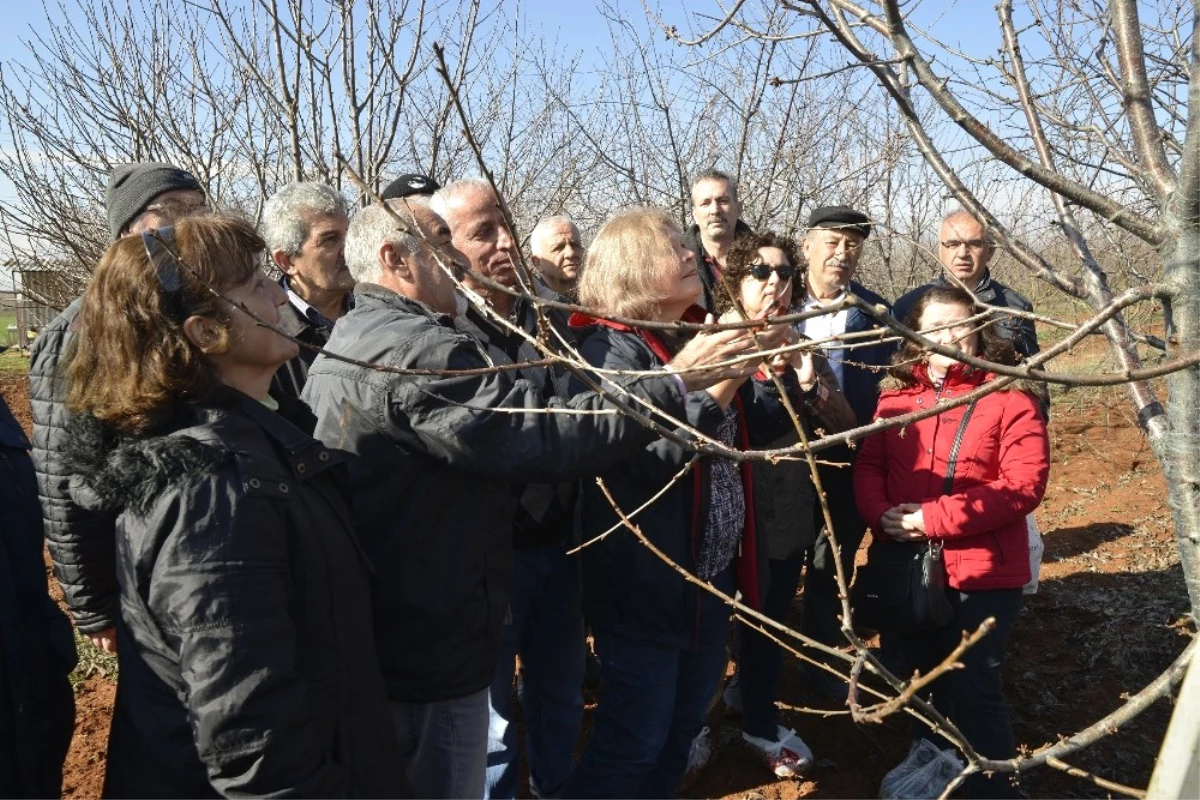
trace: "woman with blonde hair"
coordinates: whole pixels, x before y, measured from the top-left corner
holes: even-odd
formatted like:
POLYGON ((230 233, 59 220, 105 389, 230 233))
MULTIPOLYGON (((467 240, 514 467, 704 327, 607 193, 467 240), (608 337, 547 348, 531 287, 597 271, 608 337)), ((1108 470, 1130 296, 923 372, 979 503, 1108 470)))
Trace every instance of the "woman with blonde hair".
MULTIPOLYGON (((617 531, 583 549, 583 604, 601 662, 603 694, 590 741, 562 795, 572 797, 673 797, 686 768, 690 746, 722 677, 730 610, 721 600, 681 576, 626 531, 617 531)), ((627 515, 642 507, 631 521, 672 561, 729 596, 739 589, 748 605, 759 608, 766 556, 756 532, 750 464, 705 455, 678 478, 695 456, 692 449, 661 438, 631 458, 599 475, 618 508, 627 515)), ((601 228, 591 246, 579 290, 581 299, 597 316, 575 315, 571 324, 582 329, 579 351, 589 363, 609 370, 659 370, 683 344, 685 337, 673 331, 613 321, 610 316, 661 323, 705 320, 695 303, 702 290, 693 254, 683 246, 681 229, 663 211, 637 209, 616 214, 601 228)), ((686 442, 697 431, 740 451, 776 438, 790 424, 773 381, 761 377, 732 379, 687 396, 685 423, 674 432, 686 442)), ((584 481, 580 513, 584 542, 621 523, 617 512, 594 481, 584 481)), ((782 364, 784 382, 797 405, 803 400, 795 372, 782 364)), ((783 340, 782 329, 761 335, 768 345, 783 340)), ((731 312, 722 321, 739 318, 731 312)))
POLYGON ((267 393, 275 370, 297 352, 296 345, 259 323, 277 324, 287 296, 259 267, 264 243, 245 220, 213 217, 181 220, 175 225, 119 240, 105 253, 83 298, 80 335, 69 368, 69 406, 76 416, 69 455, 74 496, 91 507, 118 513, 116 563, 120 594, 117 701, 109 741, 105 796, 208 796, 222 795, 391 796, 402 792, 387 700, 374 649, 365 565, 351 527, 340 458, 309 435, 314 420, 303 404, 278 408, 267 393))

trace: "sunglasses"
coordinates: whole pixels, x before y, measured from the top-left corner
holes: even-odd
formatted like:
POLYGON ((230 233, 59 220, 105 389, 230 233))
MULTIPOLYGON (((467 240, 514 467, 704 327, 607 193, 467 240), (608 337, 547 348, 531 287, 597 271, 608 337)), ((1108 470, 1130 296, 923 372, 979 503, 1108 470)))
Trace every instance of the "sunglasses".
POLYGON ((765 281, 769 279, 771 272, 775 272, 781 281, 789 281, 794 277, 795 271, 795 267, 791 265, 787 265, 773 266, 759 263, 749 265, 749 275, 755 279, 761 281, 765 281))
POLYGON ((156 278, 165 298, 165 308, 171 318, 181 322, 183 315, 183 282, 180 264, 176 252, 176 245, 173 225, 152 229, 141 233, 142 242, 149 260, 155 271, 156 278))

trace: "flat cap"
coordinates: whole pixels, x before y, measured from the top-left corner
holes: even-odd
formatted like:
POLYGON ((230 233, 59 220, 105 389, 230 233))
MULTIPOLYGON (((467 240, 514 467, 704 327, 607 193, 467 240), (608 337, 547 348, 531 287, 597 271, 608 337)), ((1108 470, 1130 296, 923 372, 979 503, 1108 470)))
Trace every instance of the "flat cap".
POLYGON ((432 195, 442 187, 433 178, 423 175, 414 173, 402 175, 390 183, 380 195, 383 200, 397 199, 415 195, 432 195))
POLYGON ((808 228, 847 229, 860 233, 864 238, 870 235, 872 226, 868 216, 847 206, 836 205, 818 207, 811 212, 808 223, 808 228))

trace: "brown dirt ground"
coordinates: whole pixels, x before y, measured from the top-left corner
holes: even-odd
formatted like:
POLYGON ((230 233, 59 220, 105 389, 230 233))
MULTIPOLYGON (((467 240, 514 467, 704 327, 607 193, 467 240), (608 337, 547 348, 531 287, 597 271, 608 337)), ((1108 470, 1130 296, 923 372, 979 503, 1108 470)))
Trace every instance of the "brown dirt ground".
MULTIPOLYGON (((1162 477, 1144 440, 1116 392, 1071 393, 1057 397, 1051 427, 1054 464, 1050 489, 1037 517, 1047 545, 1040 592, 1028 598, 1011 641, 1006 681, 1019 743, 1032 749, 1079 731, 1119 706, 1123 697, 1142 688, 1184 649, 1191 631, 1183 615, 1188 607, 1162 477)), ((904 723, 896 718, 876 726, 856 726, 845 716, 828 717, 784 711, 782 721, 796 729, 815 751, 819 762, 804 780, 777 781, 755 763, 738 740, 736 724, 725 719, 718 707, 710 720, 720 741, 713 758, 685 794, 689 797, 763 798, 876 797, 882 775, 902 758, 907 747, 904 723)), ((77 733, 66 765, 65 798, 98 797, 101 789, 108 721, 115 692, 111 677, 93 673, 77 686, 77 733)), ((1126 728, 1072 758, 1073 765, 1127 785, 1146 786, 1172 707, 1163 700, 1126 728)), ((1105 797, 1107 791, 1045 767, 1025 777, 1023 789, 1034 797, 1105 797)), ((28 396, 24 375, 0 375, 0 390, 22 422, 28 423, 28 396)), ((800 707, 806 704, 791 656, 786 656, 781 701, 800 707)))

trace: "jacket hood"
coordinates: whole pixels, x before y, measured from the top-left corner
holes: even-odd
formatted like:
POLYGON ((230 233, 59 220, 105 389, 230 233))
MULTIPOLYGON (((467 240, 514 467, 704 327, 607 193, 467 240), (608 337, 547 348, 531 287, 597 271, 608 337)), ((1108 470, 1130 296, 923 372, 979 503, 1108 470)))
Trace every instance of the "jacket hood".
POLYGON ((117 433, 90 415, 75 415, 68 421, 64 455, 65 464, 71 475, 71 494, 80 505, 98 510, 118 511, 127 509, 137 514, 145 514, 167 487, 208 473, 232 456, 227 449, 203 442, 186 434, 136 438, 117 433))

